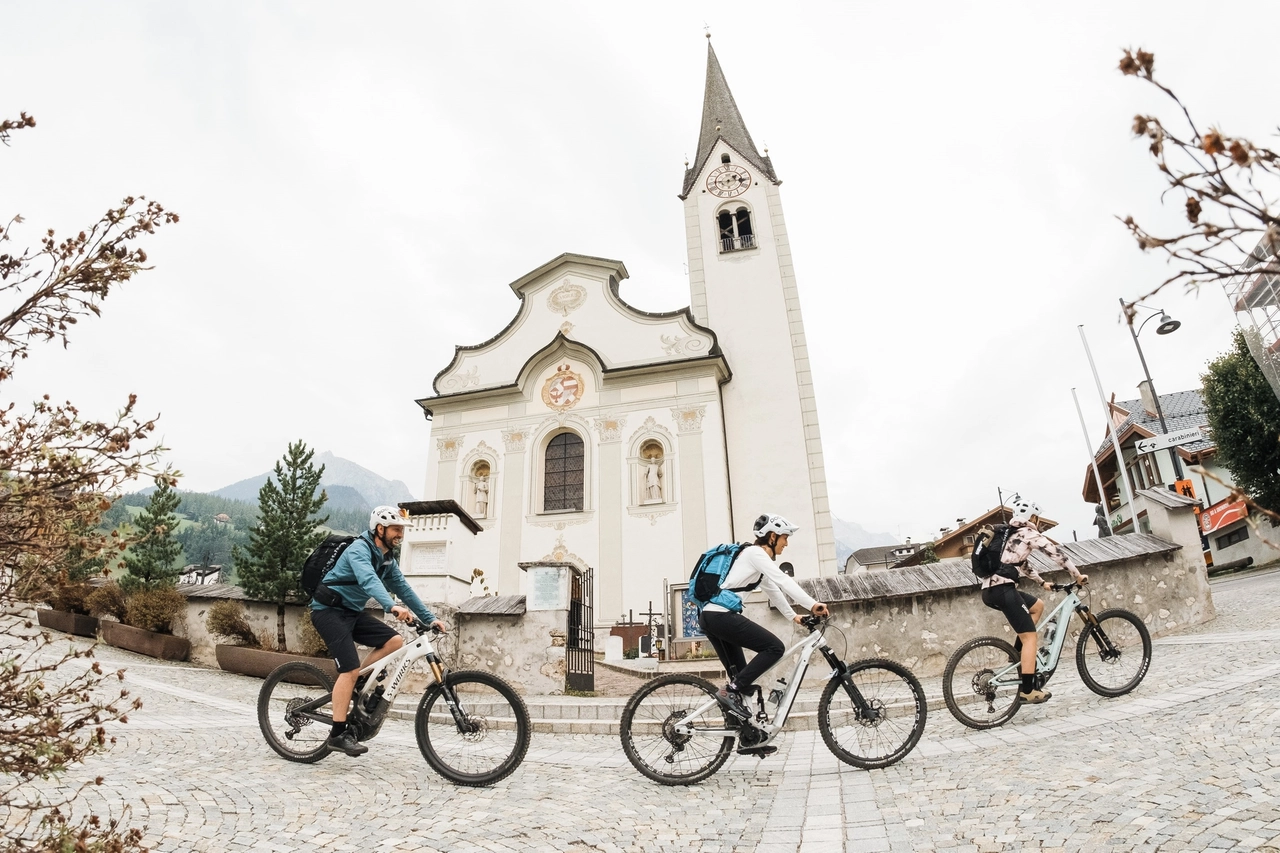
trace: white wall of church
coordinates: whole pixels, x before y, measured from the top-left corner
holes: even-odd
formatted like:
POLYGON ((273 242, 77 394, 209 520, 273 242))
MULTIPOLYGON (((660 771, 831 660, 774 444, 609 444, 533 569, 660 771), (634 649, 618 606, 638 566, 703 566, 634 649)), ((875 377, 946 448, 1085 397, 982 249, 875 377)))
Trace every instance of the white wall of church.
MULTIPOLYGON (((425 493, 433 499, 453 498, 476 517, 484 529, 469 547, 470 566, 450 566, 451 574, 469 576, 472 569, 482 568, 491 591, 501 595, 526 593, 518 562, 551 558, 594 568, 596 623, 609 625, 629 610, 639 612, 663 601, 663 581, 685 580, 696 556, 710 545, 731 538, 718 376, 712 365, 674 366, 656 375, 615 381, 605 380, 599 364, 566 346, 542 357, 519 391, 507 392, 504 405, 480 405, 461 399, 457 409, 442 404, 436 409, 425 493), (582 439, 584 470, 581 509, 549 511, 543 504, 546 449, 551 438, 567 430, 582 439), (558 413, 542 396, 551 381, 567 373, 580 383, 578 403, 558 413), (487 475, 482 515, 475 483, 487 475)), ((411 531, 406 543, 411 550, 417 543, 411 531)))

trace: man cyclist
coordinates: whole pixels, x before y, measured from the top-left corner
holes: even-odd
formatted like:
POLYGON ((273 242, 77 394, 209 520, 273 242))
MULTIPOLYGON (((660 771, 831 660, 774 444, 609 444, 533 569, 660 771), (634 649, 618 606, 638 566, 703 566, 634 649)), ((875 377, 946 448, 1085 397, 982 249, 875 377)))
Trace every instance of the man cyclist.
POLYGON ((414 615, 425 624, 442 631, 449 630, 420 600, 399 570, 397 560, 387 554, 403 541, 405 519, 396 507, 380 506, 372 510, 367 531, 350 543, 317 588, 311 604, 313 625, 333 657, 339 673, 332 692, 333 727, 325 745, 351 756, 360 756, 369 750, 356 740, 346 723, 351 699, 362 665, 356 649, 356 643, 374 648, 363 663, 366 667, 403 647, 403 638, 389 625, 365 611, 367 601, 372 598, 400 622, 413 622, 414 615), (387 590, 393 591, 407 606, 395 604, 387 590))
MULTIPOLYGON (((826 605, 813 599, 775 564, 776 557, 787 547, 789 537, 799 529, 779 515, 764 514, 753 524, 754 544, 741 550, 721 585, 721 592, 704 605, 699 614, 699 624, 730 676, 729 683, 716 694, 722 705, 737 718, 750 721, 751 715, 743 699, 758 677, 780 660, 786 649, 782 641, 769 631, 742 615, 743 604, 738 592, 760 587, 768 596, 772 605, 798 623, 804 618, 794 613, 790 601, 795 602, 817 616, 826 616, 829 612, 826 605), (757 653, 749 663, 745 660, 744 647, 757 653)), ((757 753, 768 754, 776 750, 775 746, 756 747, 757 753)))
POLYGON ((1018 576, 1029 577, 1049 591, 1053 587, 1028 562, 1031 551, 1037 548, 1082 584, 1087 584, 1088 576, 1080 572, 1067 556, 1056 544, 1039 532, 1039 505, 1016 495, 1013 499, 1013 515, 1009 525, 1015 529, 1006 539, 1001 555, 1001 570, 981 582, 983 604, 1004 613, 1016 635, 1015 650, 1020 650, 1020 700, 1030 704, 1040 704, 1051 698, 1051 692, 1035 688, 1037 640, 1036 626, 1044 610, 1044 603, 1032 594, 1016 590, 1018 576))

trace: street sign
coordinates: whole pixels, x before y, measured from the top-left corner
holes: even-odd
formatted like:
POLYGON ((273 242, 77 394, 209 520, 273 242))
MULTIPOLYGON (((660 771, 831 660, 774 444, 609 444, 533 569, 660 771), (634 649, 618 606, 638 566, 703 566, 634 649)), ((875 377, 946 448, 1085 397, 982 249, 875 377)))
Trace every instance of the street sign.
POLYGON ((1139 453, 1150 453, 1163 449, 1203 440, 1206 438, 1198 426, 1139 440, 1135 443, 1135 450, 1139 453))

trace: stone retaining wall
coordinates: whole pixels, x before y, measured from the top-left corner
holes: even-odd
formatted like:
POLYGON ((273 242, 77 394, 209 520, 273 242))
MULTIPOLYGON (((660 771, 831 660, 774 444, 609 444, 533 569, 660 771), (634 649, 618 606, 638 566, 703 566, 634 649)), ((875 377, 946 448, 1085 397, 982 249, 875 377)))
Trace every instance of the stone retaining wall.
MULTIPOLYGON (((1011 641, 1015 638, 1002 614, 984 606, 967 560, 945 560, 935 564, 800 581, 810 594, 832 606, 833 622, 844 636, 831 632, 831 646, 849 659, 884 656, 901 662, 921 676, 939 675, 954 648, 975 636, 994 635, 1011 641)), ((1080 570, 1090 576, 1089 591, 1081 595, 1095 612, 1118 606, 1140 615, 1154 637, 1188 625, 1212 620, 1215 614, 1193 509, 1178 496, 1152 489, 1142 493, 1156 535, 1134 534, 1064 544, 1064 548, 1080 570)), ((763 594, 755 593, 747 603, 745 614, 772 630, 789 645, 802 639, 804 630, 770 608, 763 594)), ((1033 557, 1037 570, 1049 580, 1064 582, 1070 577, 1039 554, 1033 557)), ((1063 594, 1043 591, 1025 579, 1019 586, 1045 600, 1047 612, 1060 602, 1063 594)), ((1074 654, 1074 638, 1082 624, 1076 618, 1064 654, 1074 654)), ((820 661, 810 669, 810 676, 826 678, 827 668, 820 661)))

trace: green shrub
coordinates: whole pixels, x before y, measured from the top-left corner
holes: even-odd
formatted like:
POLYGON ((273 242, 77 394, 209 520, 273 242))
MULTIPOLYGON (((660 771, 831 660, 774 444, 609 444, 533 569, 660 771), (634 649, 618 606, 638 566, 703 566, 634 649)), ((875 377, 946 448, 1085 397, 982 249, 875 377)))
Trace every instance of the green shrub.
POLYGON ((247 618, 246 610, 241 602, 232 600, 222 600, 212 604, 206 617, 205 624, 208 631, 216 637, 225 638, 234 644, 250 648, 261 648, 261 644, 247 618))
POLYGON ((86 603, 90 613, 95 616, 111 616, 121 622, 125 622, 127 617, 127 606, 124 592, 116 582, 109 582, 98 587, 87 596, 86 603))
POLYGON ((186 598, 172 587, 160 587, 149 590, 143 589, 135 592, 127 598, 125 623, 134 627, 158 633, 171 634, 174 621, 186 610, 186 598))
POLYGON ((329 653, 323 640, 316 630, 311 620, 312 609, 305 607, 299 622, 297 631, 300 644, 300 650, 305 655, 316 657, 328 657, 329 653))
POLYGON ((639 659, 639 647, 635 648, 627 649, 623 651, 623 658, 629 660, 639 659))

